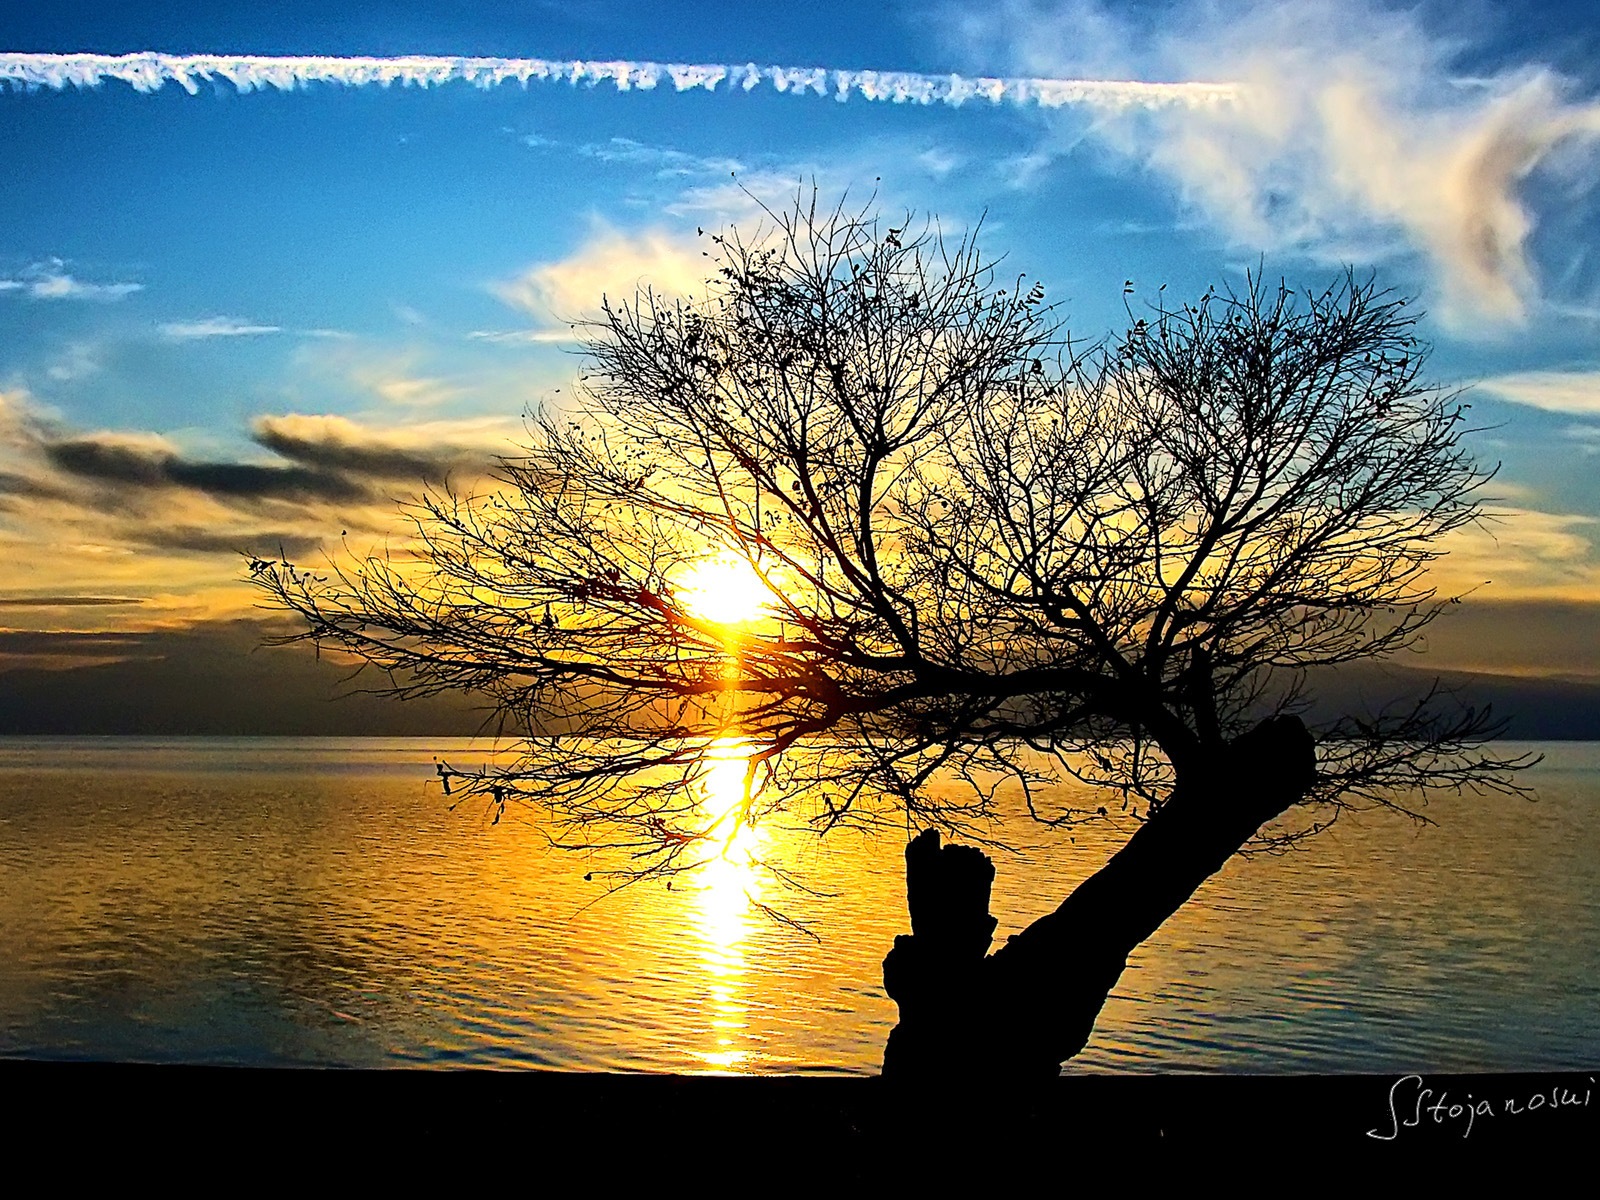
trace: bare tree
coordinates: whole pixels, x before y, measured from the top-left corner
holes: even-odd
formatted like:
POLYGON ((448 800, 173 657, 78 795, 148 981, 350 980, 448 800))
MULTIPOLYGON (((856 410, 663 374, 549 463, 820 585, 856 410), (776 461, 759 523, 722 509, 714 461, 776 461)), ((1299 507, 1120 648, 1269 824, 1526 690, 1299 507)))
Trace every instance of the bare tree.
POLYGON ((457 793, 544 805, 569 844, 625 851, 621 874, 693 870, 737 825, 784 812, 824 831, 847 824, 925 831, 907 851, 913 935, 896 939, 884 976, 902 1011, 884 1069, 1052 1074, 1081 1048, 1128 955, 1235 852, 1303 837, 1350 807, 1388 806, 1412 815, 1433 788, 1514 790, 1514 761, 1493 754, 1487 714, 1421 703, 1309 732, 1301 719, 1308 673, 1407 648, 1449 602, 1428 580, 1447 535, 1478 518, 1481 472, 1463 445, 1468 417, 1457 396, 1428 383, 1408 304, 1350 275, 1317 295, 1264 284, 1174 307, 1159 299, 1117 339, 1075 344, 1039 285, 1001 277, 973 239, 881 220, 871 208, 819 207, 815 194, 768 214, 758 232, 716 235, 704 296, 669 301, 645 289, 586 327, 588 364, 574 403, 535 416, 530 443, 483 496, 431 495, 416 510, 417 554, 310 572, 284 562, 254 561, 255 580, 304 622, 299 637, 334 646, 384 670, 402 697, 458 688, 488 694, 524 747, 514 767, 441 773, 457 793), (1055 911, 988 956, 990 861, 974 849, 939 845, 939 831, 984 840, 1006 778, 1040 821, 1120 821, 1128 842, 1055 911), (720 621, 692 602, 683 573, 717 555, 747 566, 766 601, 758 619, 720 621), (749 748, 743 800, 708 816, 694 783, 728 734, 749 748))

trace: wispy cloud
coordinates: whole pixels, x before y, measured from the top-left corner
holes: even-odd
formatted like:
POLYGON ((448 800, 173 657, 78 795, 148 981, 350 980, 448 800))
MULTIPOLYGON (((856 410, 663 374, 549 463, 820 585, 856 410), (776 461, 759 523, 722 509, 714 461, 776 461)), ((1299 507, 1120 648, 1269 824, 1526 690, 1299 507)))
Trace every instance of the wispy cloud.
POLYGON ((529 148, 542 151, 562 151, 603 162, 669 168, 662 173, 664 177, 676 174, 692 174, 711 165, 740 168, 741 164, 732 159, 700 157, 672 147, 642 142, 634 138, 615 136, 603 141, 570 142, 548 137, 535 132, 520 133, 512 126, 501 126, 501 132, 515 137, 519 143, 529 148))
POLYGON ((1501 600, 1532 599, 1592 601, 1600 585, 1600 520, 1584 514, 1556 513, 1507 506, 1494 511, 1485 522, 1468 526, 1451 535, 1445 556, 1432 568, 1430 579, 1444 595, 1472 593, 1480 599, 1501 600))
POLYGON ((33 595, 27 596, 0 596, 0 607, 17 608, 64 608, 138 605, 145 602, 140 598, 94 596, 90 595, 33 595))
POLYGON ((761 220, 764 206, 781 207, 794 198, 798 190, 815 183, 825 192, 840 193, 847 191, 851 173, 832 164, 791 164, 747 173, 735 179, 693 185, 682 190, 674 200, 663 206, 662 212, 677 218, 693 217, 718 225, 761 220))
POLYGON ((46 372, 49 378, 58 383, 67 383, 83 379, 95 374, 102 368, 96 346, 87 343, 75 342, 68 345, 60 358, 49 366, 46 372))
POLYGON ((346 341, 353 340, 355 335, 347 331, 334 328, 293 328, 251 321, 229 316, 212 316, 193 320, 164 323, 158 327, 162 335, 175 341, 190 341, 220 338, 255 337, 280 334, 307 339, 346 341))
POLYGON ((1466 79, 1456 70, 1466 43, 1432 33, 1417 13, 1364 0, 1248 0, 1242 5, 1199 5, 1166 11, 1160 24, 1142 28, 1092 0, 1045 4, 1011 0, 950 22, 956 38, 977 53, 999 53, 1020 69, 1207 75, 1236 81, 1231 103, 1102 110, 1092 132, 1097 140, 1175 183, 1184 200, 1249 250, 1303 249, 1331 258, 1355 243, 1381 248, 1396 234, 1430 261, 1439 285, 1440 312, 1455 325, 1524 321, 1539 288, 1526 246, 1536 220, 1521 187, 1529 175, 1574 147, 1600 139, 1600 102, 1574 97, 1575 85, 1533 62, 1466 79))
MULTIPOLYGON (((707 261, 692 240, 659 230, 626 234, 602 227, 569 258, 537 265, 512 279, 492 286, 492 292, 509 305, 532 316, 544 326, 575 321, 593 313, 603 297, 613 301, 632 298, 640 288, 647 287, 657 294, 685 296, 703 291, 707 261)), ((547 328, 531 332, 540 336, 552 332, 547 328)))
POLYGON ((924 151, 917 156, 918 163, 931 175, 941 179, 964 164, 964 158, 940 147, 934 147, 924 151))
POLYGON ((174 340, 194 340, 269 335, 284 332, 281 326, 254 323, 229 316, 214 316, 192 321, 174 322, 162 324, 160 328, 163 335, 174 340))
POLYGON ((744 171, 745 165, 733 158, 699 156, 670 147, 647 144, 625 137, 614 137, 605 142, 587 143, 578 147, 578 154, 600 161, 646 167, 662 178, 708 174, 726 175, 744 171))
POLYGON ((1561 434, 1575 444, 1580 452, 1587 456, 1600 455, 1600 426, 1592 425, 1574 424, 1563 429, 1561 434))
POLYGON ((226 81, 242 92, 264 89, 292 90, 315 84, 431 87, 460 82, 481 88, 517 83, 611 84, 619 91, 652 90, 664 84, 677 91, 725 89, 746 92, 765 86, 789 94, 898 103, 960 105, 970 102, 1005 103, 1052 108, 1083 106, 1104 111, 1227 104, 1238 97, 1231 83, 1157 83, 1127 80, 1002 77, 809 67, 668 63, 632 60, 560 61, 531 58, 428 56, 313 56, 181 55, 146 52, 123 55, 0 53, 0 80, 27 87, 92 87, 111 79, 149 93, 171 83, 195 94, 203 82, 226 81))
POLYGON ((35 300, 88 300, 109 301, 118 300, 143 289, 143 285, 136 282, 93 283, 79 280, 65 270, 65 262, 60 259, 50 259, 32 265, 14 277, 0 278, 0 293, 13 293, 35 300))
POLYGON ((466 334, 468 340, 493 344, 512 345, 547 344, 561 344, 578 340, 579 335, 569 327, 509 330, 473 330, 466 334))
POLYGON ((386 402, 393 405, 418 408, 442 405, 461 396, 460 388, 447 379, 428 376, 414 376, 386 373, 369 376, 367 382, 372 391, 386 402))
POLYGON ((1511 402, 1551 412, 1587 416, 1600 415, 1600 371, 1566 371, 1546 370, 1506 375, 1484 380, 1480 386, 1511 402))

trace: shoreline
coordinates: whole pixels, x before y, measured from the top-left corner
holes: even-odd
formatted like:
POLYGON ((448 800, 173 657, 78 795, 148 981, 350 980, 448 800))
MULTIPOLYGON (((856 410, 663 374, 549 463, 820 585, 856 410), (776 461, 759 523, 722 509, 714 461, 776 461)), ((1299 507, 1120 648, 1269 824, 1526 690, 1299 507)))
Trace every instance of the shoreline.
POLYGON ((567 1158, 583 1147, 609 1156, 604 1165, 674 1159, 684 1147, 697 1145, 713 1159, 723 1147, 734 1161, 850 1160, 872 1178, 895 1171, 897 1155, 1056 1157, 1116 1151, 1219 1155, 1276 1147, 1378 1160, 1417 1150, 1443 1158, 1486 1149, 1578 1149, 1600 1132, 1600 1069, 1553 1073, 1283 1076, 1193 1074, 1065 1075, 1047 1085, 1006 1091, 983 1083, 904 1088, 880 1077, 696 1076, 481 1069, 392 1069, 225 1067, 0 1059, 0 1084, 19 1104, 22 1128, 110 1130, 131 1141, 176 1136, 240 1149, 294 1139, 303 1154, 322 1141, 367 1155, 381 1147, 397 1150, 487 1133, 567 1158))

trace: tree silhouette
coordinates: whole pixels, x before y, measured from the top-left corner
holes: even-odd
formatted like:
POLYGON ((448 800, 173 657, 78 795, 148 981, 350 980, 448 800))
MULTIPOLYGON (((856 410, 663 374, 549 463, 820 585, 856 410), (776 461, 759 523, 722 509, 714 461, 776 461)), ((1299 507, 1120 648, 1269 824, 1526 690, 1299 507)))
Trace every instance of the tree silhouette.
POLYGON ((1452 599, 1436 595, 1427 574, 1447 535, 1478 518, 1482 472, 1464 447, 1466 406, 1429 382, 1408 304, 1349 274, 1319 295, 1264 284, 1175 306, 1159 298, 1120 336, 1092 346, 1073 342, 1038 284, 1002 278, 974 241, 819 200, 814 192, 766 215, 758 231, 711 236, 705 295, 670 301, 645 289, 584 327, 588 362, 575 399, 531 418, 529 446, 501 463, 497 487, 474 497, 439 491, 418 502, 414 550, 317 571, 256 559, 254 579, 303 623, 295 637, 337 647, 389 673, 388 689, 404 697, 461 688, 492 696, 504 727, 527 736, 514 766, 466 772, 440 764, 447 790, 546 807, 567 844, 624 852, 616 878, 694 870, 740 825, 784 812, 823 832, 845 825, 921 831, 906 851, 912 927, 885 960, 885 986, 902 1008, 884 1071, 1050 1075, 1082 1047, 1129 954, 1234 853, 1303 838, 1349 808, 1383 806, 1413 815, 1432 788, 1514 790, 1515 761, 1490 753, 1488 714, 1420 702, 1307 731, 1307 673, 1408 648, 1452 599), (939 832, 982 842, 1003 780, 1020 789, 1034 818, 1059 825, 1105 820, 1132 832, 1125 845, 1058 908, 989 956, 991 862, 974 847, 939 846, 939 832), (693 602, 686 574, 709 561, 740 564, 766 605, 753 620, 716 620, 693 602), (749 755, 742 801, 709 816, 694 783, 732 735, 749 755))

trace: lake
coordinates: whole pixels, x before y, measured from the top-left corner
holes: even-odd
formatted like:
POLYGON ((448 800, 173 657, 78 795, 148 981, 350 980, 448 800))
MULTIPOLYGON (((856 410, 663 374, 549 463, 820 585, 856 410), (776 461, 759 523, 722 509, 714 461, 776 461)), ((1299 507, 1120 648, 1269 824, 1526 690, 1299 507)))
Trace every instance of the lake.
MULTIPOLYGON (((435 753, 461 764, 482 752, 462 740, 0 738, 0 1057, 226 1064, 383 1066, 476 1064, 597 1071, 875 1074, 896 1009, 881 990, 881 958, 906 925, 901 837, 772 833, 762 852, 794 863, 826 897, 794 893, 735 858, 667 887, 650 881, 611 894, 585 874, 604 864, 553 846, 531 810, 493 825, 481 808, 449 810, 432 772, 435 753), (768 916, 761 904, 807 924, 814 938, 768 916)), ((1463 797, 1433 802, 1426 829, 1383 813, 1345 819, 1299 852, 1234 860, 1135 955, 1072 1072, 1350 1072, 1556 1070, 1593 1066, 1600 1041, 1600 743, 1546 743, 1544 763, 1527 774, 1538 800, 1463 797)), ((993 906, 1001 939, 1052 908, 1105 858, 1110 841, 1011 822, 1016 854, 999 854, 993 906)))

